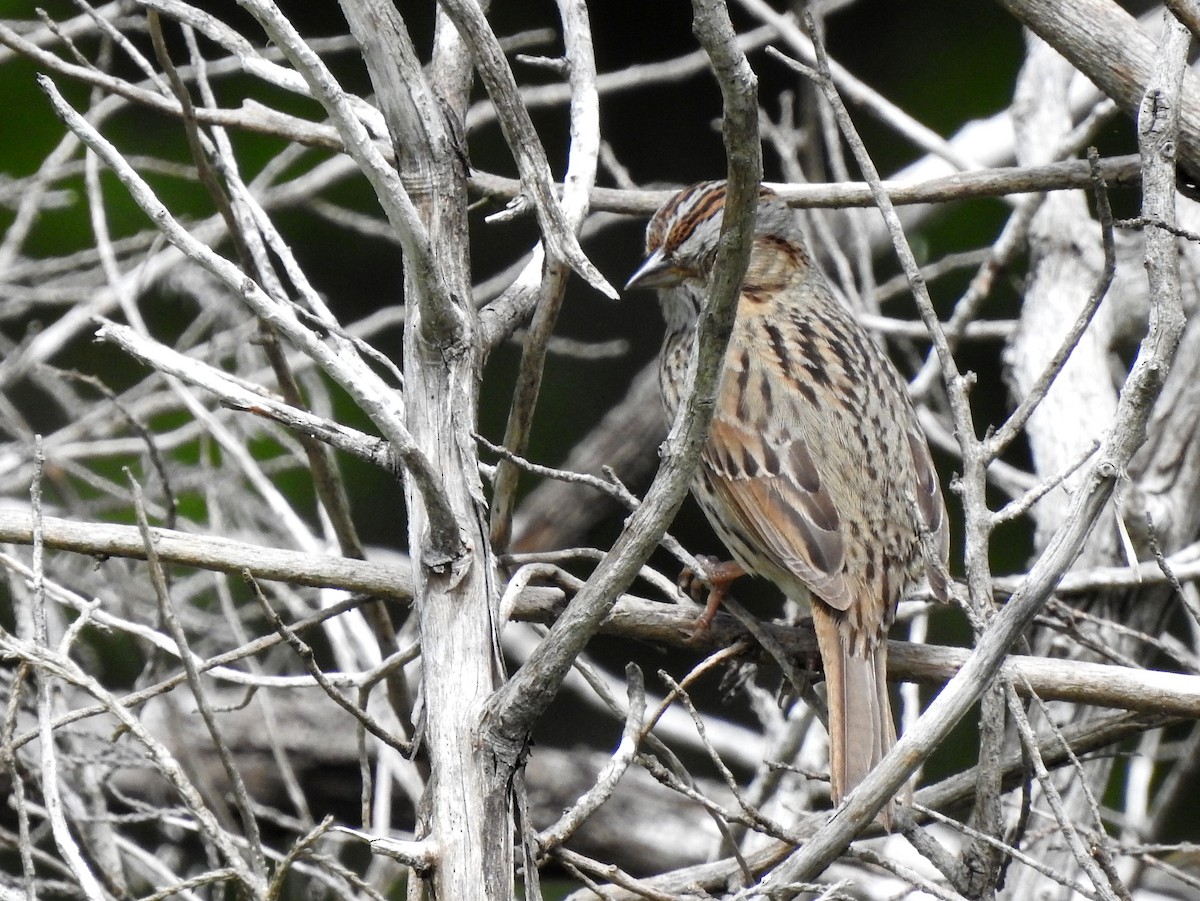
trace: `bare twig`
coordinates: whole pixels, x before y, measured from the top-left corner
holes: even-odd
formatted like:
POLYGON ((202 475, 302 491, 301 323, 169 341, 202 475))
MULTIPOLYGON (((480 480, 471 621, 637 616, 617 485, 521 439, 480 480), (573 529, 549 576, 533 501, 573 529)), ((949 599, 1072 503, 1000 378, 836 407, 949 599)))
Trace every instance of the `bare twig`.
POLYGON ((250 850, 251 867, 260 886, 266 883, 266 864, 261 835, 243 779, 232 754, 221 733, 200 678, 186 634, 175 613, 164 572, 157 555, 142 499, 141 487, 126 469, 133 496, 134 508, 161 617, 176 644, 196 704, 218 754, 234 795, 250 850))
POLYGON ((642 721, 646 702, 643 680, 639 669, 631 663, 626 669, 628 688, 628 708, 625 725, 619 745, 607 765, 597 776, 595 784, 554 824, 541 831, 538 836, 538 845, 541 853, 545 854, 562 845, 612 793, 618 781, 638 753, 643 727, 642 721))
MULTIPOLYGON (((559 9, 564 28, 565 57, 571 90, 571 144, 562 200, 565 223, 577 234, 588 211, 588 195, 596 179, 600 143, 599 102, 596 87, 596 71, 587 7, 578 0, 560 0, 559 9)), ((542 272, 533 318, 527 333, 504 440, 505 447, 518 455, 526 452, 549 341, 565 294, 568 266, 552 251, 542 272)), ((505 460, 498 466, 494 481, 490 528, 492 545, 500 552, 509 545, 519 469, 505 460)), ((548 246, 553 250, 554 242, 552 238, 548 246)))
POLYGON ((298 637, 295 631, 281 620, 252 576, 248 572, 243 575, 250 584, 261 607, 275 629, 296 653, 317 683, 337 704, 348 712, 368 731, 379 740, 405 756, 411 756, 413 749, 412 744, 394 735, 376 721, 364 710, 347 698, 333 682, 328 679, 316 662, 312 648, 298 637))
POLYGON ((550 259, 565 261, 591 285, 605 295, 615 299, 617 293, 584 254, 577 241, 573 230, 553 194, 549 163, 524 105, 514 102, 520 95, 514 78, 497 40, 488 25, 479 6, 464 0, 447 0, 443 7, 472 51, 476 67, 493 101, 508 144, 522 175, 522 181, 534 205, 550 259))

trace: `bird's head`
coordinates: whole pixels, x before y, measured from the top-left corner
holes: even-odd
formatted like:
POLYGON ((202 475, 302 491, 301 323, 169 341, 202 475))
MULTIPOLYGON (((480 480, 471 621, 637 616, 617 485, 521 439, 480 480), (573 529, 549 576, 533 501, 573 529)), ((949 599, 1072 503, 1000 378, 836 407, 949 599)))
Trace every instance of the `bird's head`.
MULTIPOLYGON (((726 195, 726 182, 710 181, 694 184, 676 193, 651 217, 646 234, 646 256, 642 264, 625 285, 625 289, 669 289, 694 281, 704 284, 710 278, 718 247, 726 195)), ((799 228, 794 214, 772 189, 760 186, 755 226, 755 236, 774 236, 800 242, 799 228)))

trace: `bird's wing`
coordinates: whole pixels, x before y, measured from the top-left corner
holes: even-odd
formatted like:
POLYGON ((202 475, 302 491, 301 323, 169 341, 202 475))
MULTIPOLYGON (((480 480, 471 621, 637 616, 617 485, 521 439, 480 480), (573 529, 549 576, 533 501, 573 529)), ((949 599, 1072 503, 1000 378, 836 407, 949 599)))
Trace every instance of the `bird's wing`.
POLYGON ((729 516, 722 519, 725 527, 742 536, 741 543, 765 554, 774 566, 794 575, 825 603, 840 610, 848 609, 853 598, 842 572, 845 552, 840 515, 818 472, 804 437, 793 430, 775 436, 748 427, 735 418, 718 414, 714 419, 702 457, 703 475, 720 509, 729 516))
POLYGON ((937 561, 926 560, 926 571, 931 590, 940 601, 949 601, 949 592, 946 578, 949 553, 949 534, 948 517, 936 470, 933 463, 926 439, 915 419, 915 414, 906 433, 915 466, 917 504, 925 527, 931 535, 934 549, 938 555, 937 561))

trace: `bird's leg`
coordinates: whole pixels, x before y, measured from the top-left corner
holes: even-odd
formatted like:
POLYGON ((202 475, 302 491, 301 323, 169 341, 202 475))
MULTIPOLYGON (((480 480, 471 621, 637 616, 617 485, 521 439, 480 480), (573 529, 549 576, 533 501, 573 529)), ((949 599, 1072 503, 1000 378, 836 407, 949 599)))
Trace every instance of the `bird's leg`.
POLYGON ((747 574, 744 568, 736 561, 721 561, 711 556, 698 556, 697 560, 703 568, 703 572, 698 572, 686 566, 680 575, 678 583, 680 589, 698 601, 702 591, 706 588, 708 592, 705 609, 696 622, 690 637, 694 640, 703 636, 709 628, 722 602, 728 594, 730 585, 737 579, 747 574))

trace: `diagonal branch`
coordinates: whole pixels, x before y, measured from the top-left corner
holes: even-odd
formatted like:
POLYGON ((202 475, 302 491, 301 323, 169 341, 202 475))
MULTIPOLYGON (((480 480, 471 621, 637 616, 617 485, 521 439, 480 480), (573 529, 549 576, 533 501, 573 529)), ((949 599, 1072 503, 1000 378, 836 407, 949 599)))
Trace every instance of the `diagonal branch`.
MULTIPOLYGON (((457 181, 454 172, 466 152, 457 145, 443 108, 430 85, 402 17, 393 4, 379 0, 342 0, 341 8, 365 59, 391 139, 398 170, 397 184, 403 184, 427 223, 439 214, 437 204, 454 202, 443 187, 457 181)), ((426 274, 441 280, 435 285, 427 280, 422 266, 417 268, 410 282, 421 305, 421 331, 431 343, 449 348, 460 347, 467 337, 462 297, 452 287, 460 273, 449 273, 449 248, 433 247, 430 236, 422 225, 423 251, 428 250, 433 270, 426 274), (440 254, 443 264, 438 272, 437 262, 440 254)))
POLYGON ((373 371, 347 355, 341 355, 324 344, 313 331, 302 325, 291 308, 276 302, 234 264, 199 241, 184 228, 119 151, 70 106, 48 78, 39 75, 38 81, 59 118, 108 165, 136 202, 174 246, 225 284, 267 323, 322 366, 347 391, 378 426, 419 488, 429 510, 434 557, 450 561, 460 556, 462 544, 457 523, 438 474, 411 439, 397 408, 399 400, 373 371))
POLYGON ((521 174, 522 186, 533 202, 550 260, 564 260, 593 287, 610 298, 617 299, 617 293, 585 255, 562 209, 554 196, 550 164, 526 108, 520 101, 520 91, 498 40, 488 24, 481 8, 475 0, 442 0, 440 7, 455 25, 474 57, 476 67, 497 111, 498 119, 521 174))
POLYGON ((486 742, 515 765, 536 719, 554 698, 568 670, 620 594, 629 585, 681 505, 704 442, 713 411, 720 366, 731 329, 737 296, 749 256, 753 218, 763 163, 758 135, 757 80, 741 51, 724 5, 713 0, 694 0, 695 34, 712 59, 724 100, 724 133, 729 165, 729 187, 715 282, 700 326, 694 384, 668 440, 662 465, 644 500, 594 573, 523 667, 488 701, 484 718, 486 742))
POLYGON ((337 128, 347 152, 355 161, 374 189, 377 198, 401 242, 413 280, 419 286, 422 305, 434 310, 439 322, 456 322, 460 316, 437 262, 428 233, 396 170, 378 149, 345 92, 325 65, 276 5, 266 0, 239 0, 240 4, 251 12, 275 44, 279 46, 308 84, 313 95, 327 111, 337 128))
MULTIPOLYGON (((1138 115, 1145 91, 1160 57, 1157 45, 1142 29, 1136 19, 1111 0, 996 0, 1001 6, 1056 50, 1114 101, 1132 118, 1138 115)), ((1180 161, 1200 168, 1200 82, 1194 72, 1184 73, 1180 97, 1178 136, 1180 161)))
MULTIPOLYGON (((997 615, 967 662, 891 752, 803 848, 772 874, 768 884, 785 884, 810 877, 824 869, 941 742, 967 712, 1001 666, 1009 649, 1024 633, 1079 554, 1134 452, 1144 442, 1146 423, 1169 370, 1185 323, 1178 287, 1178 257, 1168 231, 1154 229, 1168 240, 1154 244, 1148 234, 1146 259, 1151 281, 1150 325, 1120 397, 1115 422, 1073 498, 1070 512, 1003 611, 997 615)), ((1180 75, 1187 46, 1162 54, 1171 66, 1147 91, 1138 128, 1144 168, 1146 215, 1159 221, 1174 225, 1174 153, 1180 102, 1180 75)))

